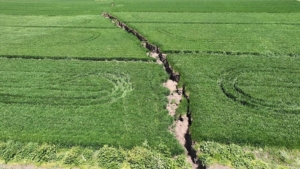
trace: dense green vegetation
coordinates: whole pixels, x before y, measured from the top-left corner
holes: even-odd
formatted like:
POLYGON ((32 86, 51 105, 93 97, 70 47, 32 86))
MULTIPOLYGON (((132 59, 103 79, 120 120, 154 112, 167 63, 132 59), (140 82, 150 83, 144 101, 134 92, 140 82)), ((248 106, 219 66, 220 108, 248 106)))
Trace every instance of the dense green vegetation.
POLYGON ((185 159, 185 155, 180 155, 176 158, 172 158, 171 153, 164 144, 160 144, 155 147, 150 147, 147 142, 128 150, 113 147, 105 145, 97 149, 90 147, 82 147, 74 146, 67 149, 51 144, 40 144, 32 142, 28 143, 24 143, 11 141, 0 142, 0 162, 3 161, 7 163, 12 163, 17 162, 22 164, 31 163, 46 166, 71 168, 75 165, 84 168, 107 168, 111 169, 128 168, 136 169, 141 168, 158 169, 156 168, 186 169, 190 168, 185 159))
POLYGON ((291 57, 234 56, 214 55, 169 55, 169 59, 174 67, 181 73, 183 81, 186 85, 189 92, 190 90, 191 109, 194 121, 191 130, 193 138, 197 141, 208 140, 213 140, 225 143, 233 143, 258 145, 285 146, 291 148, 296 148, 300 147, 299 141, 300 137, 299 129, 300 123, 299 117, 300 113, 299 96, 299 70, 300 58, 291 57))
POLYGON ((2 121, 0 124, 0 140, 6 140, 10 139, 25 142, 33 141, 42 142, 49 142, 64 145, 100 146, 105 144, 130 148, 147 140, 151 146, 165 143, 173 154, 177 154, 183 151, 172 135, 168 130, 168 126, 172 124, 172 118, 167 116, 167 112, 165 109, 166 96, 168 92, 161 84, 167 78, 165 72, 158 66, 154 63, 132 62, 98 62, 63 60, 56 61, 48 60, 23 60, 1 59, 0 74, 0 80, 1 84, 0 91, 0 114, 2 121))
POLYGON ((269 147, 260 148, 249 146, 241 146, 234 144, 222 144, 215 142, 207 141, 209 142, 201 142, 196 144, 194 148, 198 151, 198 155, 204 165, 211 166, 217 163, 235 168, 260 169, 272 169, 276 168, 285 169, 296 169, 300 167, 299 164, 298 159, 300 152, 299 150, 280 149, 269 147))

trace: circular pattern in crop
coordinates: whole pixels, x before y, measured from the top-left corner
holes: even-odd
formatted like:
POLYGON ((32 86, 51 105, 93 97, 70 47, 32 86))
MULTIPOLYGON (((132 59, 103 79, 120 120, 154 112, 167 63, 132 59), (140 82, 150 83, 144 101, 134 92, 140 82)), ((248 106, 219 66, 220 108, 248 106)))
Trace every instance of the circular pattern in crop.
POLYGON ((132 91, 132 85, 129 77, 127 74, 119 73, 96 73, 98 72, 90 73, 81 73, 83 74, 55 72, 57 73, 41 72, 10 72, 8 77, 4 75, 8 72, 0 72, 0 102, 8 104, 29 104, 38 105, 42 104, 47 105, 60 105, 81 106, 94 105, 114 102, 115 101, 125 96, 128 92, 132 91))
POLYGON ((230 69, 224 72, 223 73, 219 80, 221 89, 224 94, 229 98, 246 106, 251 107, 262 109, 271 109, 279 112, 288 113, 300 113, 300 70, 291 70, 287 68, 278 67, 266 68, 246 68, 242 68, 230 69))

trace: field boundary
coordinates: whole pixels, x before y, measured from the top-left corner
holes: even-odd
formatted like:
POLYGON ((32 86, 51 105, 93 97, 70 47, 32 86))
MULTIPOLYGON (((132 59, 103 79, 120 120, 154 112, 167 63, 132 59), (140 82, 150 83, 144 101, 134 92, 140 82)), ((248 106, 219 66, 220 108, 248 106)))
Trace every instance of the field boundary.
POLYGON ((287 54, 281 53, 275 53, 269 52, 265 53, 255 52, 247 52, 229 51, 208 51, 190 50, 164 50, 164 53, 169 54, 205 54, 216 55, 233 56, 245 55, 262 56, 285 56, 296 57, 300 57, 300 54, 294 53, 285 53, 287 54))
POLYGON ((42 56, 24 55, 0 55, 0 58, 15 59, 26 59, 45 60, 71 60, 90 61, 115 61, 134 62, 154 62, 156 61, 151 58, 131 58, 117 57, 113 58, 105 57, 82 57, 64 56, 42 56))
POLYGON ((10 25, 1 25, 0 27, 5 27, 20 28, 44 28, 46 29, 51 28, 55 28, 59 29, 62 28, 66 29, 64 28, 71 29, 117 29, 114 27, 92 27, 76 26, 26 26, 10 25))
POLYGON ((249 25, 247 24, 256 25, 300 25, 300 23, 281 23, 277 22, 271 23, 262 23, 264 22, 258 23, 260 22, 255 23, 239 22, 240 23, 226 22, 171 22, 165 21, 167 22, 155 21, 127 21, 124 23, 143 23, 148 24, 146 23, 153 24, 197 24, 202 25, 206 24, 219 25, 249 25))

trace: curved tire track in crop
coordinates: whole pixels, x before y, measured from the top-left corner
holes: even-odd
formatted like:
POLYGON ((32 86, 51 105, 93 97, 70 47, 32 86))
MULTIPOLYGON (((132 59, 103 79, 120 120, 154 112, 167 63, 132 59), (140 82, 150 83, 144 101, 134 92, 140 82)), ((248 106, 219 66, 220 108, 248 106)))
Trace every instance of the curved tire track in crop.
MULTIPOLYGON (((283 102, 280 98, 271 100, 266 99, 263 95, 268 92, 268 88, 271 86, 278 89, 284 90, 297 91, 299 87, 299 79, 294 79, 288 78, 287 74, 300 74, 300 70, 284 70, 281 68, 277 68, 273 67, 272 69, 258 68, 256 69, 244 67, 245 68, 234 68, 227 70, 223 73, 219 79, 219 84, 222 91, 226 97, 245 106, 261 109, 271 109, 276 112, 293 113, 299 113, 300 107, 300 103, 292 102, 283 102), (247 88, 251 88, 260 89, 259 91, 263 92, 257 96, 257 92, 255 96, 251 92, 244 90, 245 86, 247 88), (256 79, 252 79, 244 81, 242 77, 243 74, 248 75, 254 74, 258 80, 256 79), (262 74, 267 75, 264 79, 260 79, 259 75, 262 74)), ((275 95, 279 95, 279 93, 275 95)))
MULTIPOLYGON (((155 57, 158 61, 158 62, 163 64, 165 70, 169 75, 169 79, 177 84, 180 80, 180 74, 174 71, 168 61, 166 55, 161 52, 159 47, 148 42, 148 40, 135 30, 129 27, 124 23, 119 20, 115 17, 109 14, 104 12, 102 15, 103 17, 111 19, 116 25, 117 26, 132 34, 138 38, 142 43, 144 47, 148 49, 153 57, 155 57)), ((201 165, 199 160, 198 159, 196 154, 196 150, 193 149, 193 143, 189 128, 192 122, 192 115, 190 111, 190 107, 189 105, 190 101, 188 95, 187 96, 184 85, 182 89, 179 89, 176 85, 176 94, 180 95, 182 94, 187 101, 188 103, 186 114, 183 118, 181 114, 177 120, 177 122, 181 122, 186 121, 182 126, 178 126, 182 129, 188 128, 187 129, 183 137, 184 141, 183 145, 182 143, 181 143, 185 148, 187 152, 189 160, 190 158, 191 160, 192 166, 194 169, 198 168, 200 169, 205 168, 205 167, 201 165)), ((183 140, 179 140, 180 143, 183 140)), ((171 90, 171 96, 173 93, 172 92, 171 90)))
POLYGON ((14 72, 10 71, 10 78, 4 75, 8 73, 4 71, 0 71, 0 82, 2 89, 0 92, 0 102, 6 104, 19 104, 42 105, 52 105, 56 106, 58 105, 69 106, 76 105, 85 106, 103 104, 114 102, 121 98, 125 97, 133 88, 129 76, 123 73, 119 74, 109 72, 101 73, 77 74, 63 73, 63 72, 51 74, 47 72, 26 72, 14 72), (92 79, 98 79, 93 84, 87 85, 80 81, 90 80, 92 79), (16 81, 15 83, 6 85, 7 79, 11 81, 16 81), (49 76, 53 76, 53 80, 49 80, 49 76), (38 75, 38 81, 35 79, 38 75), (28 78, 21 78, 26 77, 28 78))

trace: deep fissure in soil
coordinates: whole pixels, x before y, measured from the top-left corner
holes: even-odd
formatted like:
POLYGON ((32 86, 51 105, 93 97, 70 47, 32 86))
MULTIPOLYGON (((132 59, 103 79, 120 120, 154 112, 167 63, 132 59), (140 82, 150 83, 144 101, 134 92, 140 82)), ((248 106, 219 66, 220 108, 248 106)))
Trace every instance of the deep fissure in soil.
POLYGON ((197 159, 196 151, 193 147, 193 142, 191 134, 189 130, 189 128, 192 123, 192 114, 190 110, 190 100, 188 95, 187 95, 185 86, 183 85, 182 89, 178 89, 177 83, 180 81, 180 74, 175 72, 172 68, 167 59, 166 54, 163 54, 158 46, 152 44, 148 42, 148 40, 135 30, 130 28, 124 23, 119 20, 115 17, 107 13, 102 13, 103 17, 111 19, 117 26, 134 35, 135 36, 142 42, 143 46, 149 50, 151 55, 157 58, 158 62, 163 64, 165 70, 169 75, 169 79, 176 83, 176 90, 175 92, 179 95, 183 95, 185 100, 186 99, 188 104, 186 113, 185 117, 187 117, 188 118, 184 118, 180 115, 177 121, 184 121, 184 119, 187 119, 187 129, 183 137, 185 142, 183 146, 184 146, 186 150, 190 160, 192 161, 192 166, 193 168, 202 169, 206 168, 206 167, 202 165, 198 158, 197 159))

